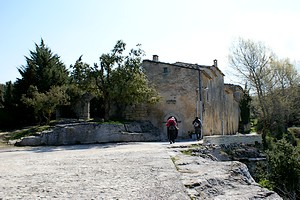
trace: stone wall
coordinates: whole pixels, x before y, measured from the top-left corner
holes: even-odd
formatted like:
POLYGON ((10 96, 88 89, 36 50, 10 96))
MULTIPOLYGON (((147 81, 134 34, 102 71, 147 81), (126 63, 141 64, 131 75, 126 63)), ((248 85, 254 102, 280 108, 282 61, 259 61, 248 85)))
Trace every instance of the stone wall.
POLYGON ((209 136, 205 136, 203 139, 203 143, 206 144, 225 145, 234 144, 241 144, 241 143, 245 144, 249 144, 262 143, 262 139, 261 135, 257 134, 247 134, 245 135, 239 134, 237 135, 221 135, 209 136))
POLYGON ((132 121, 138 120, 142 120, 140 119, 147 120, 148 114, 147 112, 148 108, 147 110, 147 105, 145 104, 141 104, 139 105, 133 105, 129 107, 128 106, 125 112, 124 111, 125 115, 124 113, 124 118, 128 120, 134 120, 132 121))
POLYGON ((179 129, 178 138, 188 138, 188 132, 193 130, 192 122, 196 115, 197 98, 198 78, 198 74, 196 70, 188 69, 181 68, 175 65, 161 62, 143 61, 143 67, 148 78, 155 86, 158 91, 161 98, 159 103, 152 105, 148 106, 148 119, 152 122, 154 126, 158 127, 161 133, 162 137, 166 137, 167 133, 165 124, 168 117, 173 116, 177 119, 179 129))
POLYGON ((239 117, 239 104, 235 96, 240 90, 235 90, 234 84, 231 88, 224 85, 224 74, 218 69, 216 60, 212 66, 207 66, 177 62, 173 64, 161 62, 157 60, 144 60, 142 66, 150 82, 155 86, 161 97, 160 102, 143 108, 147 110, 147 119, 151 121, 161 132, 162 137, 167 136, 165 124, 166 120, 169 116, 174 116, 178 121, 179 131, 178 138, 189 138, 189 133, 194 131, 192 123, 196 116, 201 117, 202 112, 203 129, 202 134, 208 136, 213 135, 234 134, 238 131, 239 117))

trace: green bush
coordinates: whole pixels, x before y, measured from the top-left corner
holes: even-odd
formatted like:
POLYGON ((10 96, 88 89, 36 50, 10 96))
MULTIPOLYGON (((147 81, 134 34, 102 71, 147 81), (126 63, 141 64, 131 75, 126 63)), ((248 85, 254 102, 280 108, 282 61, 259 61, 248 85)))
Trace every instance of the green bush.
MULTIPOLYGON (((272 148, 266 151, 268 163, 268 178, 269 182, 274 183, 274 190, 280 195, 289 199, 296 199, 297 196, 300 196, 300 153, 299 148, 294 146, 290 143, 284 138, 276 142, 272 143, 272 148)), ((265 185, 267 182, 262 180, 265 185)))
POLYGON ((265 178, 263 180, 262 178, 259 182, 259 183, 261 186, 270 190, 274 190, 273 186, 274 188, 274 183, 273 183, 269 180, 265 178))

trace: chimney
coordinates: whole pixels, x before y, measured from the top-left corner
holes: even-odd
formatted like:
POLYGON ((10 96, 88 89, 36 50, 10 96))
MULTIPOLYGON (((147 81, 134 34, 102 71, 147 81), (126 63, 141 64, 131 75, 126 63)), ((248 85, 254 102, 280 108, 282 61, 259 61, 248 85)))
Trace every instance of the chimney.
POLYGON ((158 61, 158 55, 153 55, 153 61, 159 62, 158 61))
POLYGON ((217 67, 218 67, 217 60, 216 58, 214 61, 214 66, 217 67))

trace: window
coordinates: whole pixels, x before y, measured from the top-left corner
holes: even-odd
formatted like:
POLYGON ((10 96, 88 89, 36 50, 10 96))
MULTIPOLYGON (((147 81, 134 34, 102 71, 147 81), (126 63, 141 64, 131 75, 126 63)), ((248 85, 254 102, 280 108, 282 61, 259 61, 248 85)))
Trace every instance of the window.
POLYGON ((163 73, 166 74, 168 73, 168 68, 166 67, 163 68, 163 73))

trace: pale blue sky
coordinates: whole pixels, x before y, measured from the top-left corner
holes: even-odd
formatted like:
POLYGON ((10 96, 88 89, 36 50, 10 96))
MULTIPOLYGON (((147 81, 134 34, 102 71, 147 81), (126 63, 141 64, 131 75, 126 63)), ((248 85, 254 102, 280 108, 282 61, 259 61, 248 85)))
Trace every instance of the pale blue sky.
POLYGON ((46 45, 50 47, 53 52, 59 55, 68 68, 73 63, 83 54, 83 61, 92 64, 99 61, 99 56, 110 51, 118 40, 122 39, 127 45, 128 49, 133 48, 138 43, 142 44, 142 48, 146 53, 145 59, 152 59, 153 54, 159 55, 159 61, 172 63, 178 61, 208 65, 212 65, 214 58, 218 60, 219 67, 225 74, 225 81, 232 82, 229 72, 227 58, 230 46, 237 37, 263 42, 268 46, 281 58, 289 57, 295 63, 300 63, 300 0, 150 0, 32 0, 0 0, 0 83, 4 83, 10 80, 14 82, 19 75, 17 68, 26 64, 24 56, 29 56, 29 51, 35 49, 34 43, 40 44, 40 39, 43 38, 46 45))

